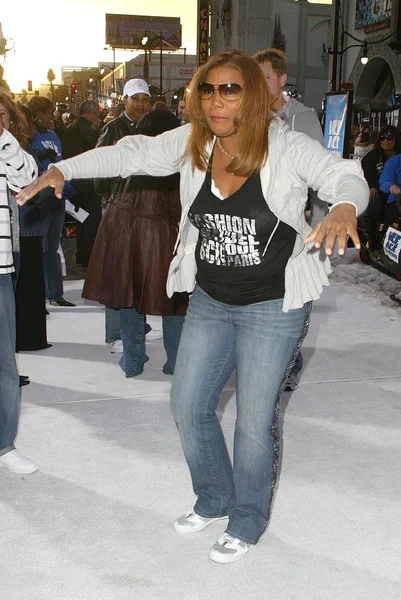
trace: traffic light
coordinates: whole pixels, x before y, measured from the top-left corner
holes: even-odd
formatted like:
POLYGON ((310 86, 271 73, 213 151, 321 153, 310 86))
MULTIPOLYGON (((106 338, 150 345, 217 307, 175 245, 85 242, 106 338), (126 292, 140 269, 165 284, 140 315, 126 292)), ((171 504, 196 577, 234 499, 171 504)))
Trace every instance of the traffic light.
POLYGON ((77 84, 75 83, 71 83, 71 96, 75 95, 77 92, 77 84))
POLYGON ((27 91, 32 92, 32 80, 28 80, 28 84, 27 91))

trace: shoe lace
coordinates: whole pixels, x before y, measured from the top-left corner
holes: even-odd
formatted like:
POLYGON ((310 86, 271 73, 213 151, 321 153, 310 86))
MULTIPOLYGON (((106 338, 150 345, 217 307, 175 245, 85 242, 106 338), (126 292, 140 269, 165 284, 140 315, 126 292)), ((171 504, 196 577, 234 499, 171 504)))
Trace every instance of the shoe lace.
POLYGON ((239 539, 229 535, 230 534, 223 534, 225 535, 225 539, 221 545, 223 546, 227 546, 229 544, 233 544, 237 546, 240 546, 246 549, 248 546, 248 544, 242 540, 239 539))

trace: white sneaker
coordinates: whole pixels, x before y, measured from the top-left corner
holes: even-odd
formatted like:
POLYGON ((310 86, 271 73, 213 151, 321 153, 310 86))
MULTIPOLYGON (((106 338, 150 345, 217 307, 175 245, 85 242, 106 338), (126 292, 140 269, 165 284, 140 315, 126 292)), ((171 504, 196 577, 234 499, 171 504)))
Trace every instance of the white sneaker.
POLYGON ((177 519, 174 523, 173 526, 176 532, 185 534, 194 533, 202 530, 212 523, 216 521, 222 520, 228 518, 226 516, 222 517, 212 518, 205 518, 197 515, 193 510, 177 519))
POLYGON ((209 558, 214 561, 220 563, 232 563, 242 558, 249 550, 249 544, 226 533, 224 533, 218 540, 211 549, 209 553, 209 558))
POLYGON ((287 392, 293 391, 297 389, 298 387, 298 379, 297 375, 293 374, 290 373, 285 383, 284 391, 287 392))
POLYGON ((151 341, 161 339, 163 336, 163 332, 160 330, 151 329, 146 335, 146 341, 151 341))
POLYGON ((123 353, 123 347, 122 340, 116 340, 116 341, 110 344, 110 353, 112 354, 119 353, 123 353))
POLYGON ((15 448, 0 457, 0 467, 5 468, 14 473, 25 474, 30 474, 35 472, 38 470, 38 466, 32 461, 18 452, 15 448))

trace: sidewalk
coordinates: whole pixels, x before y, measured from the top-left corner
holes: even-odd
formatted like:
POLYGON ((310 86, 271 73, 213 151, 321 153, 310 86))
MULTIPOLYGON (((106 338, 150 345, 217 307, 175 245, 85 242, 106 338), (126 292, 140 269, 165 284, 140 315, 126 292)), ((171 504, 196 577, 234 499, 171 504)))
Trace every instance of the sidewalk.
MULTIPOLYGON (((373 299, 363 299, 354 285, 334 282, 314 307, 311 329, 304 346, 305 367, 298 391, 283 396, 283 460, 271 522, 267 532, 243 560, 232 565, 217 565, 207 558, 208 550, 224 530, 220 522, 197 534, 179 537, 171 527, 175 518, 192 507, 193 499, 189 475, 169 408, 170 377, 163 375, 164 352, 161 339, 146 345, 150 359, 142 376, 126 380, 118 365, 119 355, 111 355, 104 342, 103 311, 99 305, 80 300, 81 281, 66 281, 65 298, 78 303, 76 308, 49 307, 48 334, 51 349, 18 355, 20 373, 30 375, 32 383, 22 389, 22 412, 18 448, 40 464, 38 473, 22 477, 0 470, 0 537, 3 550, 0 569, 0 600, 353 600, 399 600, 401 596, 401 485, 400 466, 401 444, 401 309, 381 306, 373 299)), ((225 389, 220 407, 222 424, 231 445, 235 414, 234 380, 225 389)), ((157 326, 160 319, 152 318, 151 325, 157 326)))

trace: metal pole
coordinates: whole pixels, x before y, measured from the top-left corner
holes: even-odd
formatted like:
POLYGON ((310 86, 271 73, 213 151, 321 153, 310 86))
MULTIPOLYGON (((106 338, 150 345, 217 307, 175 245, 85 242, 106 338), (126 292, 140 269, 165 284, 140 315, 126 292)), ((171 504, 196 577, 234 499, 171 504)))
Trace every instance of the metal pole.
POLYGON ((149 68, 148 55, 146 45, 144 47, 145 56, 144 57, 144 78, 148 83, 149 75, 149 68))
POLYGON ((163 32, 161 29, 160 34, 160 100, 162 100, 162 95, 163 77, 162 69, 163 53, 163 32))
POLYGON ((331 77, 331 91, 337 91, 337 67, 338 45, 339 21, 340 4, 340 0, 335 0, 334 23, 333 46, 332 76, 331 77))
POLYGON ((116 67, 115 58, 115 49, 113 46, 113 75, 112 79, 113 83, 113 92, 117 91, 116 90, 115 83, 115 65, 116 67))
POLYGON ((344 29, 341 33, 340 50, 339 54, 340 54, 339 74, 339 89, 340 89, 342 81, 343 65, 344 45, 345 31, 344 33, 344 29))

